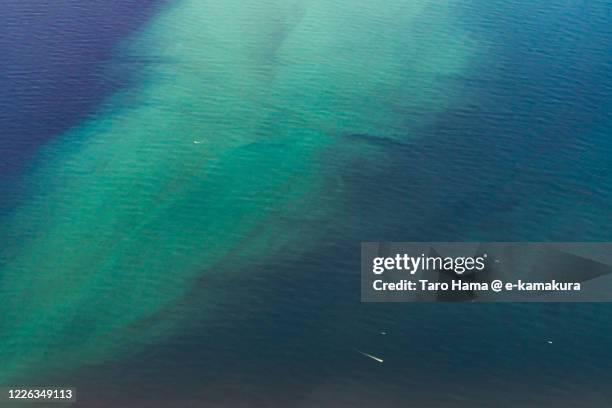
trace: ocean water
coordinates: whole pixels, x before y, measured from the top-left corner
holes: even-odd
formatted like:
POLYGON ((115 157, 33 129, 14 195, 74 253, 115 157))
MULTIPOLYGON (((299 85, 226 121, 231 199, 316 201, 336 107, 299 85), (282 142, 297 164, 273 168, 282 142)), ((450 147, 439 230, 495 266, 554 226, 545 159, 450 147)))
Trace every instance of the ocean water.
POLYGON ((612 338, 610 305, 377 305, 359 303, 359 242, 375 240, 438 240, 605 241, 610 239, 612 184, 610 2, 537 2, 393 0, 382 5, 374 0, 210 1, 178 0, 155 4, 135 1, 127 9, 65 2, 53 7, 28 2, 5 13, 8 21, 47 16, 39 25, 75 34, 69 48, 48 45, 56 67, 48 77, 64 81, 81 57, 89 63, 61 90, 52 79, 24 94, 21 86, 41 78, 39 70, 25 68, 40 36, 15 32, 20 24, 7 25, 2 54, 14 56, 2 73, 13 87, 3 92, 0 113, 4 118, 0 154, 2 160, 0 230, 0 315, 0 384, 64 384, 78 387, 78 406, 407 406, 608 406, 612 401, 608 388, 612 338), (82 27, 81 14, 106 24, 94 35, 82 27), (359 354, 357 349, 385 358, 381 366, 359 354), (19 35, 33 39, 31 44, 18 42, 19 35))

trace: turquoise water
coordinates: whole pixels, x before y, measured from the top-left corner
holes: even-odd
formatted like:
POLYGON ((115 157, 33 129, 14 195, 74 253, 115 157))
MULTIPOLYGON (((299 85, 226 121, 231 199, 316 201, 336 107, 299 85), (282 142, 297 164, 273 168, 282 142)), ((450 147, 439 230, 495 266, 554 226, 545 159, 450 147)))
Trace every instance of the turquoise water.
MULTIPOLYGON (((610 350, 609 305, 367 305, 359 303, 359 242, 371 240, 558 240, 609 240, 611 190, 609 1, 595 1, 586 6, 559 1, 524 4, 502 2, 373 0, 213 1, 178 0, 160 4, 145 24, 116 43, 110 56, 96 63, 103 75, 121 83, 43 142, 37 144, 10 177, 1 178, 0 249, 0 384, 74 384, 85 406, 188 406, 197 400, 212 406, 313 406, 400 405, 422 402, 424 406, 607 406, 610 350), (354 352, 355 348, 385 357, 385 366, 373 367, 354 352)), ((61 73, 78 55, 59 53, 61 73)), ((9 132, 0 145, 2 160, 12 161, 4 147, 14 135, 9 132)))
POLYGON ((388 140, 404 140, 428 122, 418 111, 441 112, 458 96, 454 90, 454 77, 469 67, 477 50, 477 41, 451 25, 453 7, 434 7, 428 2, 392 2, 381 8, 374 0, 350 1, 246 1, 222 2, 181 1, 168 5, 139 33, 121 43, 113 62, 119 69, 145 60, 141 82, 107 99, 95 117, 85 121, 40 150, 28 174, 28 197, 2 225, 3 235, 18 237, 2 273, 2 289, 9 299, 0 306, 1 313, 8 317, 1 326, 7 346, 2 351, 2 381, 50 367, 107 358, 130 346, 136 330, 139 342, 170 328, 176 320, 155 318, 182 298, 199 275, 215 274, 215 265, 230 256, 240 270, 305 239, 315 243, 319 232, 311 224, 326 225, 340 209, 343 184, 325 170, 325 163, 378 154, 359 145, 345 149, 343 134, 374 134, 388 140))

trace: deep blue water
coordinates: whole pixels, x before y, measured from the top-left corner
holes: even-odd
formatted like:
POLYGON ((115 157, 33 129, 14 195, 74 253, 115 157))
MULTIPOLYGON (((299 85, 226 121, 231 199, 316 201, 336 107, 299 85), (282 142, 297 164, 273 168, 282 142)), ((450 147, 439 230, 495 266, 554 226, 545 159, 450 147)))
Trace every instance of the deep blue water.
MULTIPOLYGON (((380 406, 483 407, 545 406, 600 407, 612 405, 609 380, 612 376, 612 308, 609 304, 525 305, 359 304, 359 242, 364 241, 505 241, 609 241, 612 237, 612 56, 612 3, 603 0, 572 4, 559 0, 529 3, 475 0, 462 2, 461 21, 465 28, 487 42, 489 48, 478 68, 461 79, 463 103, 447 110, 424 133, 401 144, 374 138, 362 140, 385 151, 385 163, 364 160, 342 169, 341 176, 350 187, 342 229, 331 231, 314 252, 281 258, 273 264, 257 266, 239 282, 223 279, 224 268, 192 291, 180 313, 192 315, 192 324, 165 343, 146 347, 119 361, 83 367, 75 383, 74 373, 57 373, 56 383, 71 382, 79 388, 80 406, 370 406, 376 402, 380 406), (385 356, 385 365, 377 366, 355 354, 355 348, 385 356), (207 291, 227 293, 226 297, 209 304, 207 291), (281 276, 258 273, 268 270, 286 271, 281 276)), ((9 212, 20 188, 14 182, 36 148, 85 118, 107 94, 129 83, 130 77, 110 70, 107 63, 113 45, 144 22, 153 9, 150 1, 92 2, 85 5, 67 1, 49 6, 42 2, 8 2, 0 15, 0 179, 1 211, 9 212), (49 13, 30 12, 47 8, 49 13)))
POLYGON ((113 48, 127 35, 142 26, 162 2, 154 0, 103 1, 95 0, 85 3, 72 0, 62 0, 50 2, 39 0, 18 1, 18 0, 3 1, 0 18, 0 190, 2 197, 0 204, 0 214, 16 200, 19 189, 19 171, 24 169, 37 148, 87 118, 104 98, 121 87, 129 86, 132 79, 125 70, 120 73, 108 64, 113 48))

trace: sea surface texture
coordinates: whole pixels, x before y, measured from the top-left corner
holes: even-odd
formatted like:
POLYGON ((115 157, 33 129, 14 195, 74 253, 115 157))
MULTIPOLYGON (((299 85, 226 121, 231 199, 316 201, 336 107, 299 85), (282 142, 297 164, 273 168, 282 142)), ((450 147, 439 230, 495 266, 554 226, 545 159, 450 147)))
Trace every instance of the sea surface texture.
POLYGON ((603 241, 612 240, 612 4, 609 0, 510 2, 498 0, 265 0, 75 1, 8 0, 0 18, 0 385, 60 384, 77 388, 78 406, 352 407, 356 406, 515 407, 599 407, 611 405, 612 306, 606 304, 482 305, 360 304, 359 245, 362 241, 603 241), (385 358, 381 365, 359 351, 385 358))

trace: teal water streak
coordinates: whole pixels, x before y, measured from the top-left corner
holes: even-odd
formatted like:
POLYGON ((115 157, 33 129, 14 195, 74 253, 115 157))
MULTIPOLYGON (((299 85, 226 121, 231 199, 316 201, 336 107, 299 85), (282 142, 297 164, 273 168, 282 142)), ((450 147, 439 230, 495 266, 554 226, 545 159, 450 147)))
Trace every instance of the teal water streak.
POLYGON ((281 252, 286 246, 299 243, 306 248, 325 228, 307 227, 327 225, 342 208, 342 185, 336 182, 329 163, 340 166, 345 159, 366 158, 375 153, 349 144, 343 134, 358 133, 393 139, 409 137, 457 98, 456 77, 468 68, 477 44, 453 25, 453 6, 427 1, 394 0, 383 4, 375 0, 211 1, 182 0, 160 13, 143 32, 123 45, 114 62, 116 69, 142 68, 140 85, 111 97, 96 116, 42 150, 26 180, 30 188, 29 198, 0 227, 0 235, 9 245, 1 271, 1 315, 0 383, 24 376, 36 376, 57 366, 71 367, 108 358, 134 345, 176 331, 179 318, 169 313, 198 277, 214 272, 215 264, 229 256, 247 274, 249 264, 281 252))

